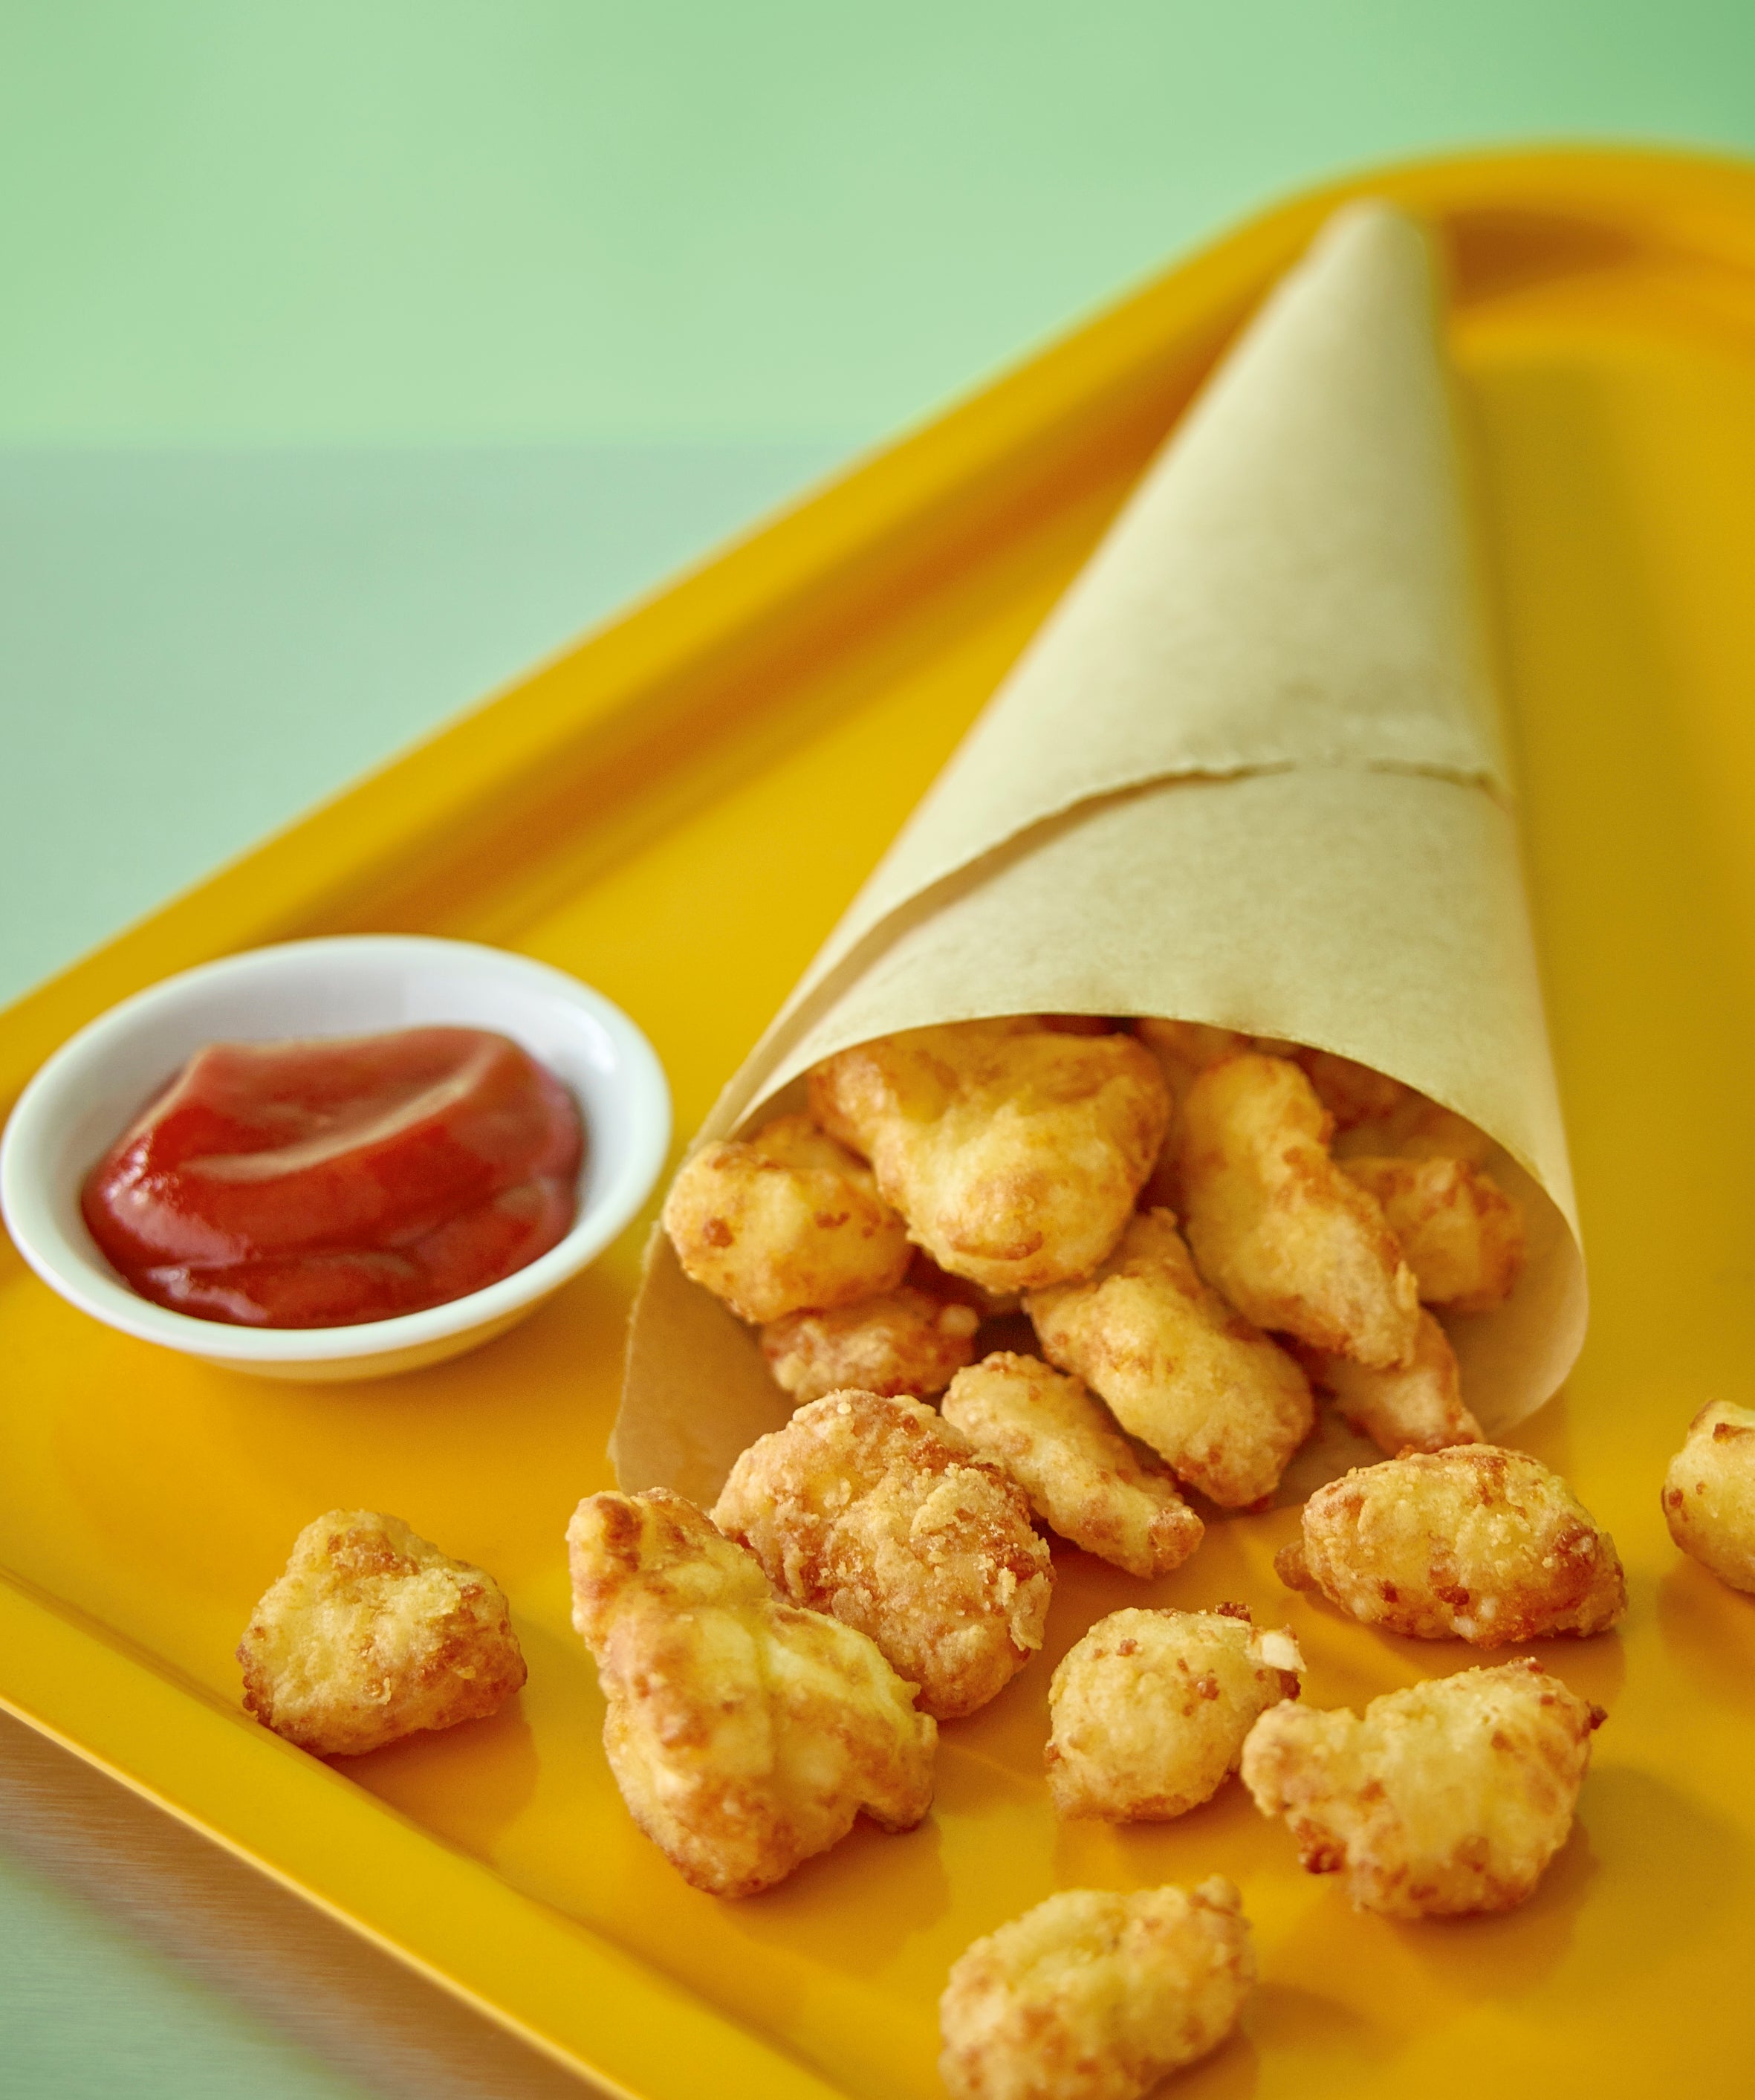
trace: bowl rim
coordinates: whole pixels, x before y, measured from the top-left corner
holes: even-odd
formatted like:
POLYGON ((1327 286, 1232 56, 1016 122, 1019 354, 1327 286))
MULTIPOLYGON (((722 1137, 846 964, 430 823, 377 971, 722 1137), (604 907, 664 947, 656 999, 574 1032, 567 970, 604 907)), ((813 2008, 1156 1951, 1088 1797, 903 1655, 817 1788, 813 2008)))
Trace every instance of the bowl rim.
POLYGON ((139 1339, 204 1358, 276 1365, 373 1359, 428 1347, 509 1319, 575 1275, 630 1223, 656 1183, 669 1146, 672 1112, 668 1082, 655 1051, 634 1021, 602 993, 560 968, 508 949, 427 935, 364 934, 314 937, 240 951, 171 974, 117 1002, 74 1032, 39 1067, 21 1092, 0 1137, 0 1215, 25 1264, 64 1299, 106 1325, 139 1339), (612 1082, 628 1142, 626 1158, 553 1247, 512 1274, 443 1304, 376 1321, 314 1328, 256 1327, 203 1319, 157 1305, 134 1292, 110 1267, 72 1243, 55 1219, 51 1194, 39 1182, 39 1156, 58 1130, 69 1096, 90 1066, 194 990, 217 982, 270 977, 294 964, 320 960, 326 951, 356 964, 392 959, 508 982, 593 1017, 613 1045, 612 1082))

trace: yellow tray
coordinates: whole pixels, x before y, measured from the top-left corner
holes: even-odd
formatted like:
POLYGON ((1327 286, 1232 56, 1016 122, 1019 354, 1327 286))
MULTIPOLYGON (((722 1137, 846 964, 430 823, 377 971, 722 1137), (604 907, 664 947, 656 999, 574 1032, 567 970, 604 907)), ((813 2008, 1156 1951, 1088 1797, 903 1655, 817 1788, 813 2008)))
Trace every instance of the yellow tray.
MULTIPOLYGON (((296 1388, 204 1369, 87 1322, 0 1252, 0 1693, 7 1705, 606 2086, 642 2096, 933 2095, 936 1993, 963 1944, 1056 1887, 1235 1877, 1256 1925, 1263 1979, 1236 2039, 1178 2089, 1204 2095, 1717 2091, 1753 2061, 1745 1998, 1755 1955, 1755 1609, 1673 1553, 1656 1508, 1660 1471, 1695 1407, 1755 1383, 1755 1176, 1744 1065, 1755 1032, 1755 170, 1669 157, 1553 152, 1419 165, 1303 198, 1246 227, 305 821, 23 1002, 0 1021, 0 1101, 78 1023, 166 972, 248 944, 338 930, 417 929, 498 941, 576 972, 628 1007, 668 1065, 684 1132, 698 1119, 1074 568, 1238 320, 1343 194, 1370 188, 1431 214, 1455 262, 1454 346, 1479 427, 1523 774, 1531 876, 1593 1263, 1596 1324, 1571 1388, 1521 1440, 1564 1470, 1622 1546, 1633 1603, 1619 1636, 1544 1648, 1551 1667, 1610 1710, 1574 1836, 1530 1904, 1507 1918, 1413 1928, 1353 1913, 1237 1789, 1168 1827, 1056 1829, 1039 1774, 1049 1664, 1098 1612, 1147 1593, 1075 1553, 1063 1554, 1047 1653, 981 1716, 946 1730, 935 1813, 906 1838, 863 1829, 763 1899, 725 1904, 689 1890, 631 1826, 605 1771, 593 1670, 568 1626, 562 1530, 576 1498, 602 1485, 638 1231, 524 1327, 472 1358, 377 1385, 296 1388), (337 1503, 388 1508, 505 1582, 531 1669, 523 1698, 496 1719, 331 1767, 289 1748, 241 1714, 232 1643, 300 1525, 337 1503)), ((1292 1522, 1287 1512, 1227 1523, 1153 1598, 1196 1605, 1239 1596, 1303 1639, 1315 1702, 1354 1702, 1472 1657, 1368 1634, 1277 1585, 1269 1560, 1292 1522)))

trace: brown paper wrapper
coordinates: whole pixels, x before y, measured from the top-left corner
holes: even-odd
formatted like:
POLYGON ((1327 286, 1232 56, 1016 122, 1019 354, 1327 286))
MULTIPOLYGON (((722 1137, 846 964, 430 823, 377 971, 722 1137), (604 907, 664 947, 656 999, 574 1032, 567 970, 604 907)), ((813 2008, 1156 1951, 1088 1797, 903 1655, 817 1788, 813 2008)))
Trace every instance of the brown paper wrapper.
MULTIPOLYGON (((1490 1436, 1515 1424, 1559 1387, 1582 1346, 1587 1299, 1572 1180, 1546 1035, 1428 248, 1420 229, 1388 206, 1364 202, 1343 210, 1274 293, 1144 475, 1128 505, 911 818, 714 1110, 698 1141, 721 1138, 799 1103, 802 1075, 823 1057, 872 1037, 919 1026, 1025 1012, 1153 1015, 1197 1021, 1338 1052, 1413 1086, 1471 1120, 1503 1149, 1493 1171, 1525 1207, 1530 1254, 1512 1299, 1493 1313, 1446 1321, 1462 1362, 1465 1396, 1490 1436)), ((655 1233, 633 1314, 624 1396, 611 1450, 624 1489, 663 1485, 710 1503, 738 1453, 789 1414, 751 1331, 681 1273, 667 1241, 655 1233)), ((1300 1494, 1364 1449, 1330 1436, 1294 1462, 1285 1491, 1300 1494)))

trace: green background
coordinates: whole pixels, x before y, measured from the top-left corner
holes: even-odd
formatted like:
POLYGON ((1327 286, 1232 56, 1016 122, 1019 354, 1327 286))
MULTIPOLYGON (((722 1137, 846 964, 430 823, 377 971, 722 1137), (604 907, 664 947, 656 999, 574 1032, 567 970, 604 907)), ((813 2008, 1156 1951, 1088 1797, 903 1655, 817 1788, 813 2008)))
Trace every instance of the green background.
MULTIPOLYGON (((860 447, 923 414, 1250 206, 1311 179, 1390 157, 1515 139, 1615 139, 1755 148, 1755 6, 1748 0, 688 0, 79 3, 0 7, 0 995, 20 990, 860 447)), ((0 2095, 323 2096, 552 2090, 435 2020, 428 2049, 385 2043, 381 2016, 301 2018, 295 1998, 340 2005, 351 1944, 320 1948, 275 1988, 214 1951, 254 1936, 270 1966, 302 1929, 240 1887, 215 1895, 193 1861, 15 1732, 0 1731, 0 2095)))
POLYGON ((1312 179, 1397 155, 1516 139, 1612 137, 1744 149, 1755 143, 1755 0, 0 0, 0 999, 16 992, 490 688, 835 462, 924 413, 1250 208, 1312 179))
POLYGON ((1745 0, 646 0, 300 1, 300 5, 61 2, 13 11, 0 95, 7 325, 0 352, 0 436, 86 442, 874 438, 964 385, 1223 220, 1314 174, 1396 154, 1501 138, 1607 135, 1748 143, 1755 20, 1745 0))

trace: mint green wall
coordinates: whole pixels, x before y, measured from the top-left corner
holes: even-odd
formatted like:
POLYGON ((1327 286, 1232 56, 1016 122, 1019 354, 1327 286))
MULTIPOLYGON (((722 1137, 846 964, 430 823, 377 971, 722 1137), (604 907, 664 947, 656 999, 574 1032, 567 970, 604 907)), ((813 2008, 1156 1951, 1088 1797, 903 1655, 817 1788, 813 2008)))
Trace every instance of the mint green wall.
POLYGON ((5 1908, 0 1933, 8 1974, 0 1986, 0 2092, 15 2100, 134 2100, 161 2094, 185 2100, 373 2100, 370 2089, 325 2063, 251 2011, 230 2002, 185 1969, 143 1948, 118 1923, 24 1868, 8 1863, 1 1886, 5 1908))
POLYGON ((1755 6, 1748 0, 10 0, 0 18, 1 439, 208 440, 873 436, 919 412, 1233 214, 1321 171, 1437 146, 1515 138, 1606 136, 1755 146, 1755 6))

